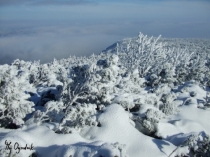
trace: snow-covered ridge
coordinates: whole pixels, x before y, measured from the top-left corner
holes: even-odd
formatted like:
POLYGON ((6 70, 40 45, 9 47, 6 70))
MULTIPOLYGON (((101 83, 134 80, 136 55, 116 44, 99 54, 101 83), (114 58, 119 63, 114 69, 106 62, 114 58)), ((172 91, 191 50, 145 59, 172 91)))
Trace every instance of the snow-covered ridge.
POLYGON ((195 155, 210 156, 210 126, 209 122, 210 116, 210 98, 209 93, 210 79, 210 40, 202 39, 166 39, 158 37, 148 37, 139 32, 138 37, 124 39, 115 43, 100 54, 87 57, 78 57, 72 56, 66 59, 58 60, 45 64, 41 64, 37 61, 31 62, 16 60, 10 65, 0 65, 0 151, 0 156, 31 156, 46 157, 61 156, 96 157, 100 156, 109 157, 169 156, 191 156, 195 155), (17 142, 19 146, 33 145, 33 149, 21 150, 17 152, 17 142), (8 144, 9 142, 12 149, 6 149, 8 144))

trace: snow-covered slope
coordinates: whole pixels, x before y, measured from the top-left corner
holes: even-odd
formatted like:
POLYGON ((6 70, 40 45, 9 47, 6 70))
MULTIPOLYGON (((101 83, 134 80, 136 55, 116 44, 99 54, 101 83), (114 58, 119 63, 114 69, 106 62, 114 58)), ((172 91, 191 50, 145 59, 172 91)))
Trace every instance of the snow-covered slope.
POLYGON ((39 157, 108 157, 146 157, 151 156, 163 157, 168 156, 172 157, 179 156, 210 156, 210 123, 210 98, 209 93, 210 79, 210 41, 206 39, 167 39, 148 37, 140 32, 138 37, 125 39, 112 45, 99 55, 94 55, 87 57, 78 57, 72 56, 66 59, 56 60, 47 64, 41 64, 37 62, 28 62, 16 60, 10 65, 0 65, 0 156, 39 157))

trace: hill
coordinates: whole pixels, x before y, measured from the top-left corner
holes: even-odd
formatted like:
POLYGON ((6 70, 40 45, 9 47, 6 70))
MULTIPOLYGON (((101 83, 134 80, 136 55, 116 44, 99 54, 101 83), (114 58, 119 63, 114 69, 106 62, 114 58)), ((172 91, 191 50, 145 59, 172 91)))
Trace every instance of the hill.
POLYGON ((210 40, 204 39, 169 39, 158 37, 149 37, 139 32, 138 37, 124 39, 112 45, 98 55, 79 57, 71 56, 67 59, 55 60, 46 64, 40 64, 39 61, 28 62, 17 59, 10 65, 0 65, 0 151, 0 156, 54 157, 59 156, 70 157, 123 157, 174 156, 210 156, 210 126, 209 122, 210 116, 210 98, 209 93, 210 79, 210 40))

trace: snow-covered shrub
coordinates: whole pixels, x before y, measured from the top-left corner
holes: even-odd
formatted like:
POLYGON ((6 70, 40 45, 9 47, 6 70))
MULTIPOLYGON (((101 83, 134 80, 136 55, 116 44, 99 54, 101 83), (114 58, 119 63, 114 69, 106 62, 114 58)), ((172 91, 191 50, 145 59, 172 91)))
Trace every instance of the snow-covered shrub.
POLYGON ((169 83, 167 84, 172 85, 176 82, 176 78, 174 77, 175 75, 175 69, 174 65, 169 63, 165 63, 163 67, 163 68, 159 74, 160 78, 161 76, 160 81, 163 83, 169 83))
POLYGON ((156 131, 156 128, 155 123, 152 122, 144 118, 142 118, 138 116, 133 119, 134 120, 136 129, 140 131, 142 133, 149 136, 154 136, 156 131))
POLYGON ((57 129, 55 133, 64 134, 71 134, 72 132, 72 128, 68 126, 63 126, 62 129, 58 130, 57 129))
POLYGON ((61 97, 63 91, 63 87, 61 83, 59 83, 59 84, 51 86, 52 87, 44 86, 37 87, 38 90, 37 91, 40 95, 41 98, 40 99, 36 105, 40 106, 44 106, 48 101, 58 101, 61 97))
POLYGON ((19 70, 14 66, 10 66, 5 72, 2 77, 1 81, 0 92, 0 123, 1 127, 12 127, 8 125, 17 125, 13 127, 19 126, 23 124, 24 124, 24 119, 26 115, 34 111, 33 107, 34 103, 30 101, 29 100, 30 96, 27 91, 28 89, 32 88, 28 81, 28 72, 26 71, 19 70))
POLYGON ((98 62, 97 65, 94 65, 94 64, 89 68, 94 67, 92 71, 93 71, 87 84, 86 85, 87 92, 86 93, 87 100, 89 100, 87 103, 91 102, 97 104, 97 105, 101 105, 102 104, 106 106, 106 105, 110 104, 111 100, 112 99, 111 94, 116 92, 118 90, 116 86, 118 83, 119 78, 118 74, 119 68, 117 64, 118 60, 118 56, 116 55, 111 55, 110 57, 102 62, 103 61, 98 62), (106 66, 103 65, 105 64, 106 66))
POLYGON ((204 139, 197 138, 199 139, 195 142, 197 142, 197 146, 195 147, 194 148, 191 144, 190 146, 192 154, 194 154, 194 156, 199 156, 206 157, 210 156, 210 139, 209 135, 206 135, 202 138, 204 139))
POLYGON ((157 38, 149 37, 146 35, 141 34, 143 33, 139 33, 138 37, 133 39, 126 39, 119 43, 118 46, 118 50, 119 62, 129 70, 133 70, 137 68, 138 68, 140 76, 147 76, 149 72, 152 68, 154 68, 158 69, 159 68, 155 66, 158 64, 160 64, 164 61, 165 55, 165 51, 163 48, 163 43, 159 42, 158 41, 160 37, 160 36, 157 38))
POLYGON ((100 93, 99 100, 101 100, 97 103, 103 103, 101 104, 107 105, 111 103, 109 90, 111 90, 107 87, 103 87, 100 89, 100 93))
POLYGON ((164 118, 165 118, 164 112, 163 114, 160 110, 152 108, 150 108, 145 112, 144 117, 136 116, 134 116, 134 119, 133 119, 136 125, 136 127, 138 130, 146 135, 153 136, 151 137, 156 137, 155 132, 156 134, 157 128, 157 123, 164 118))
POLYGON ((164 119, 164 115, 161 111, 152 109, 148 109, 145 114, 147 120, 153 123, 158 123, 163 117, 164 119))
POLYGON ((206 54, 202 52, 198 53, 199 50, 191 45, 185 45, 183 48, 182 44, 170 46, 159 37, 158 38, 150 37, 141 33, 140 32, 137 38, 130 39, 125 39, 121 41, 116 44, 111 48, 106 50, 106 55, 109 53, 116 53, 119 58, 119 65, 126 68, 128 71, 132 71, 137 68, 141 77, 149 76, 153 74, 157 75, 158 77, 161 76, 161 81, 156 80, 155 82, 149 82, 153 86, 159 82, 168 83, 171 85, 191 80, 192 79, 199 81, 203 84, 205 78, 205 74, 208 70, 206 65, 208 58, 206 54))
POLYGON ((97 109, 101 110, 100 109, 100 105, 105 105, 109 104, 111 100, 110 93, 113 93, 112 87, 115 87, 116 78, 118 74, 118 65, 117 67, 118 57, 115 55, 111 55, 106 62, 107 66, 97 67, 94 62, 90 67, 86 65, 79 67, 81 66, 73 67, 73 68, 70 74, 72 77, 72 81, 69 85, 69 97, 65 105, 64 111, 64 115, 59 124, 59 130, 61 130, 64 126, 77 128, 81 128, 86 125, 97 125, 96 117, 95 116, 97 109))
POLYGON ((64 110, 64 106, 63 102, 55 101, 48 101, 44 106, 43 111, 39 110, 35 111, 32 118, 27 121, 26 124, 35 123, 39 124, 45 122, 58 122, 56 123, 60 122, 64 115, 63 108, 64 110))
POLYGON ((206 60, 205 55, 200 54, 196 53, 190 53, 186 51, 186 54, 184 57, 185 61, 176 66, 176 77, 179 82, 183 82, 193 80, 195 80, 201 83, 202 84, 204 84, 205 77, 205 73, 208 71, 206 65, 205 67, 206 60), (187 55, 188 53, 188 56, 185 56, 187 55))
POLYGON ((162 95, 161 100, 163 103, 168 103, 168 104, 173 102, 175 98, 176 100, 177 96, 173 93, 169 93, 167 94, 162 95))
POLYGON ((118 64, 118 60, 119 60, 118 56, 114 54, 115 55, 111 55, 107 62, 108 64, 108 66, 106 68, 102 69, 100 74, 101 76, 101 80, 103 83, 114 82, 116 81, 116 78, 118 74, 119 69, 118 64))
POLYGON ((170 94, 163 95, 161 99, 161 100, 163 103, 161 107, 160 108, 164 114, 165 113, 167 115, 171 115, 175 114, 179 112, 179 108, 177 107, 181 104, 180 103, 179 101, 175 101, 176 97, 176 95, 172 93, 168 93, 170 94))
POLYGON ((151 74, 149 77, 147 84, 148 85, 152 87, 153 87, 159 84, 160 80, 160 76, 159 78, 156 74, 151 74))
POLYGON ((130 86, 130 88, 131 92, 136 93, 138 93, 143 90, 141 89, 144 88, 146 83, 146 80, 145 79, 140 77, 139 72, 139 70, 137 69, 135 69, 131 72, 130 79, 129 78, 130 82, 128 82, 128 86, 130 86))
POLYGON ((180 153, 179 149, 184 148, 188 148, 187 151, 186 153, 186 151, 182 153, 183 155, 183 156, 196 157, 209 157, 210 155, 210 137, 204 132, 200 132, 202 133, 196 134, 195 133, 188 136, 186 140, 173 151, 169 156, 170 157, 173 155, 176 155, 177 157, 180 156, 176 154, 180 154, 179 151, 180 153))
POLYGON ((156 131, 156 129, 154 123, 151 122, 151 121, 144 119, 142 123, 142 124, 145 130, 146 128, 146 131, 140 130, 147 135, 151 135, 155 133, 156 131))
POLYGON ((154 94, 148 94, 146 95, 145 96, 145 97, 142 103, 144 105, 150 105, 158 108, 159 106, 159 102, 158 97, 154 94))
POLYGON ((64 115, 60 123, 59 128, 60 126, 59 130, 63 129, 61 128, 67 126, 67 127, 79 129, 85 126, 97 126, 98 124, 96 117, 96 105, 92 104, 80 104, 76 106, 71 106, 68 108, 68 112, 64 115))
POLYGON ((151 89, 151 92, 156 94, 156 97, 157 95, 159 99, 162 98, 163 95, 166 95, 170 93, 172 89, 171 90, 171 86, 170 88, 168 84, 160 84, 154 88, 151 89))
MULTIPOLYGON (((95 70, 93 66, 89 66, 85 65, 80 67, 81 66, 74 67, 71 71, 72 81, 68 86, 68 93, 64 98, 63 95, 61 99, 64 103, 62 109, 63 114, 62 118, 58 121, 59 125, 56 131, 57 132, 63 133, 61 131, 63 127, 69 127, 78 128, 78 129, 86 125, 97 125, 96 120, 94 117, 95 112, 96 114, 96 110, 97 106, 94 103, 91 98, 91 94, 92 94, 89 87, 91 80, 93 80, 93 74, 95 74, 94 70, 95 70)), ((63 129, 64 131, 65 133, 65 129, 63 129)))
POLYGON ((58 63, 58 61, 54 59, 55 60, 51 63, 45 64, 40 64, 36 62, 35 62, 29 66, 29 74, 30 72, 29 78, 30 83, 34 85, 38 90, 37 91, 40 96, 40 99, 37 105, 41 105, 42 106, 49 101, 54 100, 54 101, 57 100, 61 98, 61 95, 65 95, 66 93, 67 86, 71 81, 72 80, 68 78, 68 69, 65 69, 62 65, 58 63))
POLYGON ((204 106, 203 103, 201 108, 204 109, 209 109, 210 107, 210 98, 208 94, 206 96, 204 106))
POLYGON ((146 80, 144 78, 140 78, 139 75, 138 69, 133 70, 135 71, 127 71, 122 74, 118 78, 119 81, 117 81, 116 86, 120 92, 137 94, 141 92, 145 87, 146 80))
POLYGON ((135 104, 134 105, 133 98, 131 95, 127 94, 121 94, 123 95, 118 95, 113 101, 114 103, 118 103, 119 104, 124 108, 129 110, 129 109, 133 108, 135 104))
MULTIPOLYGON (((205 73, 205 77, 203 81, 203 85, 208 86, 209 88, 210 84, 210 78, 209 80, 210 76, 210 70, 206 71, 205 73)), ((208 68, 209 69, 210 69, 210 67, 208 68)))

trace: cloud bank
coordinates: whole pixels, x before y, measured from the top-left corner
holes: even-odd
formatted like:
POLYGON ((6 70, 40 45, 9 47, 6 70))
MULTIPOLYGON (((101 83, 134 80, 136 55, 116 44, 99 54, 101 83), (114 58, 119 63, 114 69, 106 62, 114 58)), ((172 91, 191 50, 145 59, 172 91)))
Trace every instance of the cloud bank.
POLYGON ((109 1, 61 0, 34 0, 30 1, 22 0, 2 0, 0 3, 0 64, 10 63, 17 58, 27 60, 41 60, 41 62, 48 62, 55 58, 59 59, 67 57, 71 55, 89 55, 93 53, 99 53, 107 47, 117 41, 123 38, 136 36, 140 31, 151 36, 157 36, 161 34, 163 37, 182 38, 210 38, 210 1, 186 1, 175 1, 155 0, 130 1, 126 0, 122 1, 117 0, 113 1, 109 1))
POLYGON ((119 37, 116 35, 111 35, 101 34, 95 33, 90 30, 83 29, 76 27, 67 27, 56 26, 52 27, 46 27, 36 28, 33 30, 17 30, 14 34, 14 32, 9 33, 0 38, 0 50, 1 52, 0 63, 5 64, 3 63, 8 63, 17 58, 25 60, 41 60, 42 63, 52 61, 53 58, 61 59, 62 58, 66 58, 70 56, 70 55, 74 55, 78 56, 95 54, 99 53, 105 48, 109 45, 116 41, 119 37))

